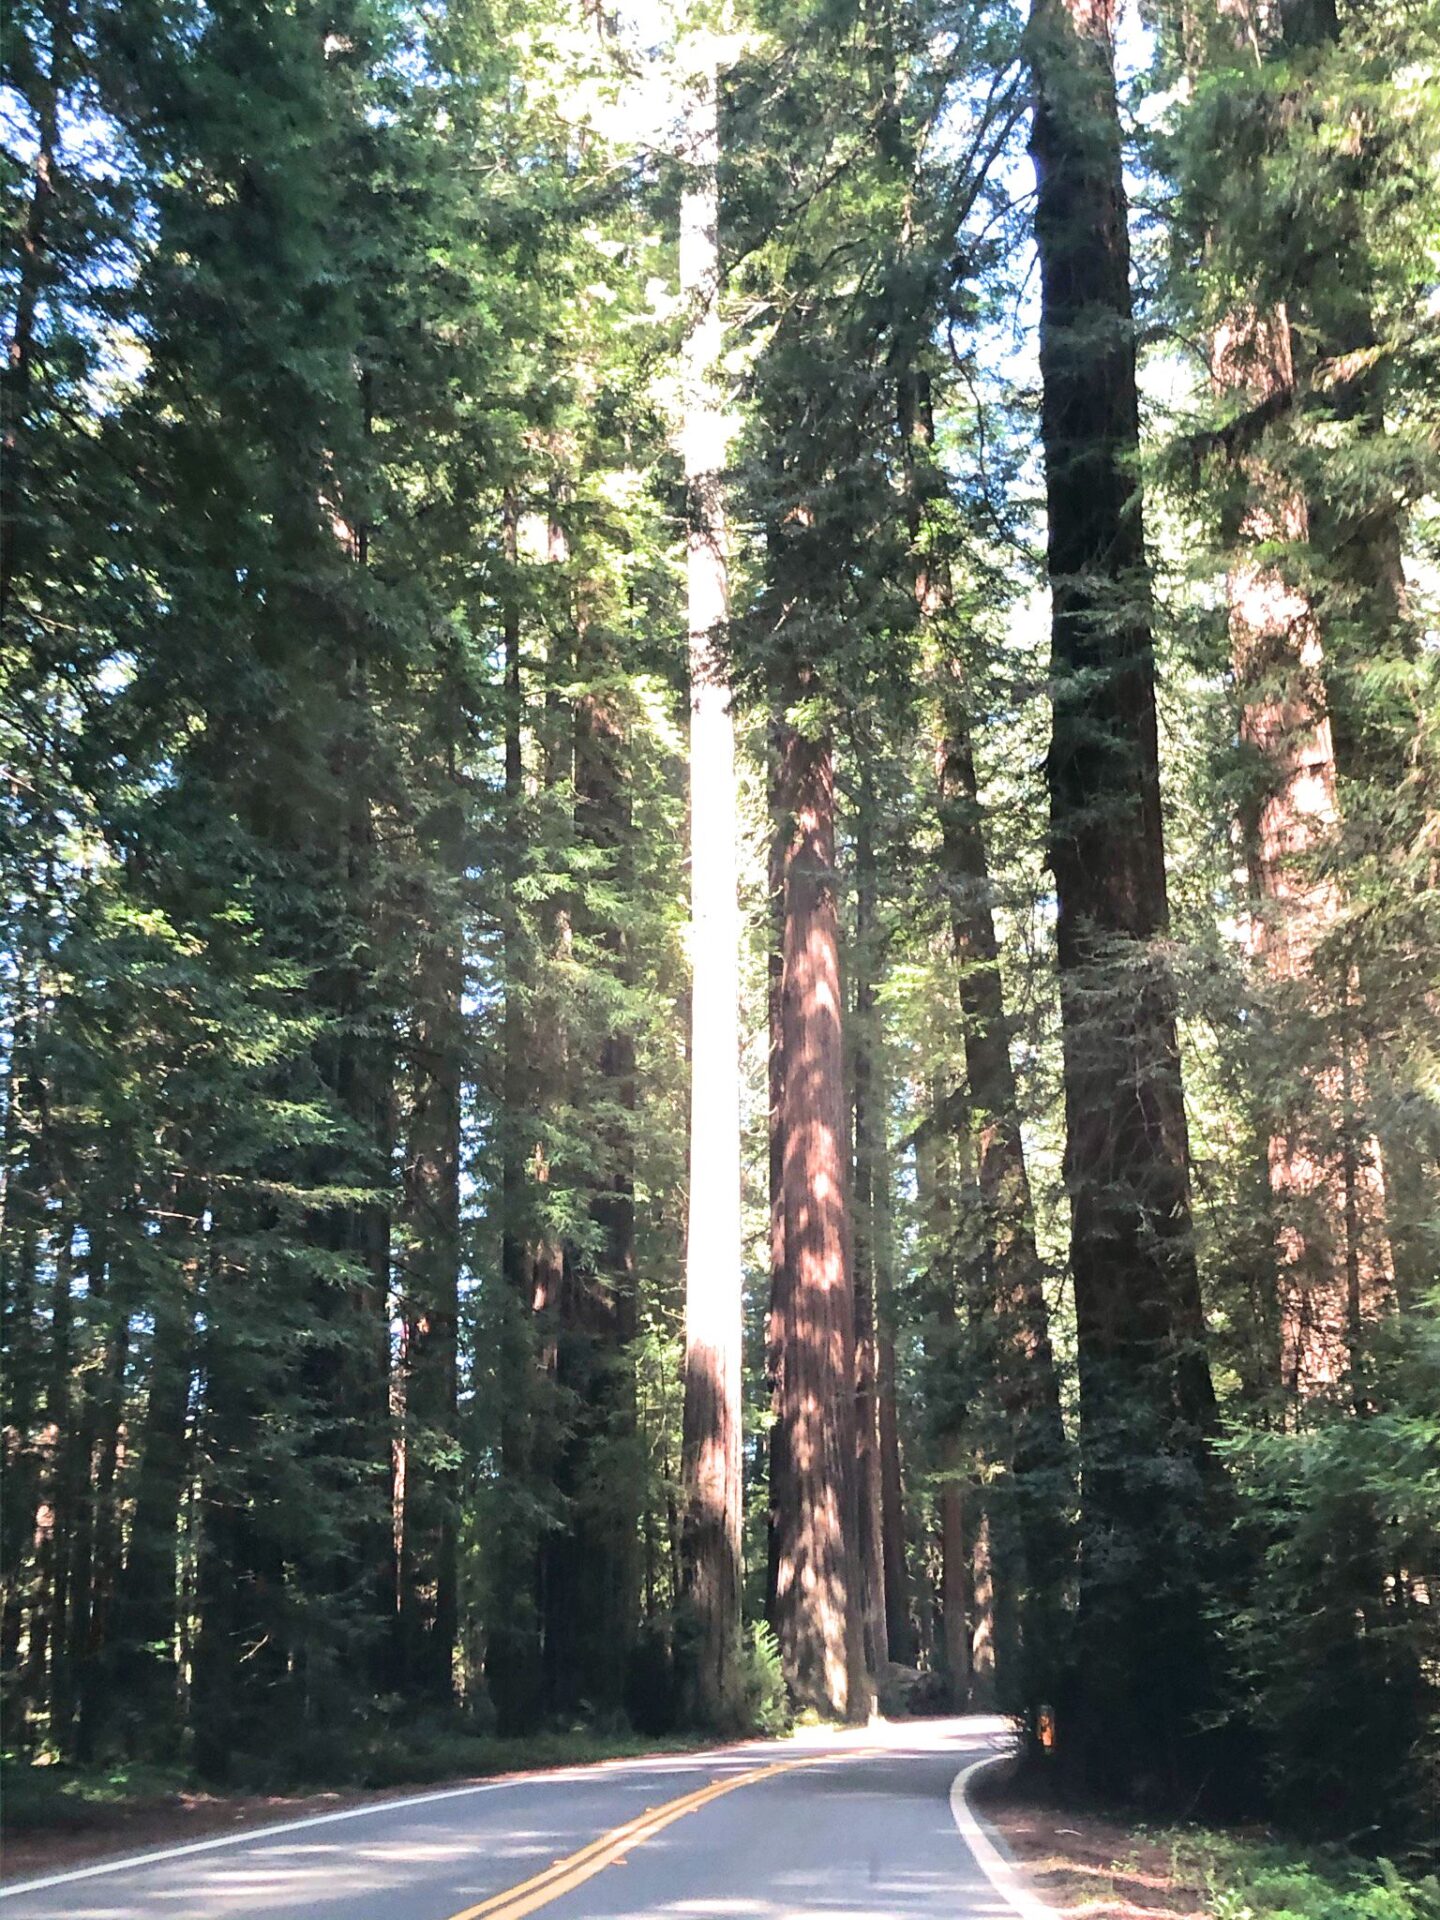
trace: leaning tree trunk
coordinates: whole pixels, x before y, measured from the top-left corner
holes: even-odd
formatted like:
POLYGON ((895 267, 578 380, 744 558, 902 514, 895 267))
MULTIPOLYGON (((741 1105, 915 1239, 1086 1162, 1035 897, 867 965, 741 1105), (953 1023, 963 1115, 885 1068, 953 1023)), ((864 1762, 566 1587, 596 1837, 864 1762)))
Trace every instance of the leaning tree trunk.
POLYGON ((788 726, 783 731, 778 787, 785 830, 782 855, 782 970, 779 1017, 783 1078, 779 1115, 780 1192, 784 1247, 772 1305, 772 1337, 779 1352, 778 1421, 784 1472, 775 1494, 776 1553, 775 1620, 787 1682, 795 1702, 833 1718, 863 1719, 870 1708, 863 1653, 856 1503, 854 1299, 849 1260, 847 1152, 838 915, 835 888, 835 797, 831 747, 788 726))
POLYGON ((722 485, 726 427, 717 387, 722 341, 719 299, 716 78, 713 68, 701 76, 692 97, 687 141, 690 175, 681 204, 680 287, 691 308, 686 340, 683 448, 690 509, 687 556, 690 681, 691 993, 690 1177, 686 1259, 684 1424, 684 1595, 694 1642, 687 1717, 708 1725, 721 1724, 735 1707, 741 1600, 742 1260, 740 1132, 739 923, 736 868, 737 818, 734 729, 722 645, 729 610, 722 485))
POLYGON ((1150 596, 1137 469, 1139 434, 1126 204, 1113 66, 1113 7, 1081 0, 1037 0, 1030 22, 1037 236, 1042 286, 1040 349, 1052 620, 1051 864, 1056 880, 1073 1282, 1077 1312, 1082 1480, 1079 1653, 1068 1751, 1095 1786, 1128 1790, 1143 1776, 1175 1795, 1197 1767, 1196 1717, 1216 1702, 1204 1573, 1211 1546, 1208 1436, 1215 1416, 1190 1226, 1187 1141, 1172 981, 1163 946, 1167 923, 1150 596))

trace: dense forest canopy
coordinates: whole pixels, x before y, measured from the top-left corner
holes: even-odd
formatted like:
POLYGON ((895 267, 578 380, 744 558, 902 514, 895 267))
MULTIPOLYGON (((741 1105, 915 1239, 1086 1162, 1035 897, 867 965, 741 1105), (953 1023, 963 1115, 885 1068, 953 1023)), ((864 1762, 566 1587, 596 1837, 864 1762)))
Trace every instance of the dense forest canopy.
POLYGON ((260 1783, 378 1767, 445 1729, 749 1727, 976 1704, 1016 1714, 1072 1782, 1173 1807, 1264 1812, 1361 1845, 1424 1844, 1440 1779, 1440 18, 1435 0, 1156 0, 1136 19, 1109 1, 745 0, 610 13, 588 0, 12 0, 4 50, 3 887, 3 1688, 7 1751, 50 1762, 181 1755, 205 1779, 260 1783))

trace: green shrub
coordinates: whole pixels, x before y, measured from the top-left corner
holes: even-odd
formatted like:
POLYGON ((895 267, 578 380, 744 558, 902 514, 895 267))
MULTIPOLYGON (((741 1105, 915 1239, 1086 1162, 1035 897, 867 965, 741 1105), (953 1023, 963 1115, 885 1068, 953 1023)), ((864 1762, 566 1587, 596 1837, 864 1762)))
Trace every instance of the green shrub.
POLYGON ((1210 1895, 1206 1909, 1212 1920, 1440 1920, 1440 1882, 1434 1877, 1407 1880, 1389 1861, 1367 1862, 1338 1848, 1307 1855, 1279 1845, 1209 1835, 1180 1843, 1177 1853, 1195 1856, 1210 1895))
POLYGON ((792 1710, 783 1674, 778 1643, 772 1630, 764 1622, 755 1622, 743 1644, 740 1665, 739 1705, 744 1730, 773 1737, 787 1733, 792 1727, 792 1710))

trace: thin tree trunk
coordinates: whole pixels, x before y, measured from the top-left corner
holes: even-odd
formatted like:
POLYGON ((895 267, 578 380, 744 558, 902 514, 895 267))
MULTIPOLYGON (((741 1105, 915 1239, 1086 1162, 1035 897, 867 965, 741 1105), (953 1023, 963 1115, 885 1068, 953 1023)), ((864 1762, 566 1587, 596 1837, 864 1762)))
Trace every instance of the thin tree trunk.
POLYGON ((510 574, 503 615, 505 717, 502 858, 505 884, 501 960, 504 1000, 501 1036, 501 1271, 504 1284, 500 1336, 500 1460, 503 1503, 497 1519, 491 1589, 493 1614, 487 1635, 486 1680, 502 1734, 529 1730, 540 1719, 541 1695, 538 1553, 529 1501, 533 1476, 533 1426, 539 1374, 535 1315, 537 1278, 529 1246, 531 1227, 527 1196, 524 1120, 536 1105, 532 1050, 535 1039, 526 1003, 530 956, 520 916, 519 897, 525 846, 523 731, 525 704, 518 591, 518 505, 509 495, 504 506, 504 543, 510 574))
POLYGON ((30 1610, 24 1691, 33 1708, 44 1707, 55 1727, 57 1692, 64 1693, 63 1671, 69 1611, 69 1570, 77 1494, 73 1418, 74 1316, 72 1234, 62 1223, 55 1252, 46 1392, 38 1447, 37 1495, 33 1516, 34 1599, 30 1610))
POLYGON ((882 1320, 879 1335, 880 1388, 879 1393, 880 1445, 884 1542, 883 1564, 886 1587, 886 1614, 890 1660, 912 1668, 918 1664, 919 1648, 909 1556, 910 1533, 899 1431, 894 1343, 882 1320))
POLYGON ((864 1665, 856 1497, 854 1298, 848 1259, 846 1128, 838 916, 834 882, 835 828, 833 765, 829 745, 786 728, 778 780, 786 832, 783 857, 783 974, 780 1021, 784 1082, 780 1106, 781 1190, 784 1220, 784 1259, 773 1309, 782 1361, 779 1414, 785 1470, 777 1503, 776 1622, 787 1682, 795 1701, 834 1718, 864 1719, 870 1708, 864 1665))
POLYGON ((36 1417, 43 1404, 43 1352, 39 1316, 39 1241, 41 1218, 31 1164, 33 1123, 25 1107, 33 1070, 31 1053, 38 981, 30 965, 20 963, 12 987, 11 1025, 3 1136, 3 1188, 0 1192, 0 1320, 5 1356, 3 1462, 5 1496, 0 1505, 0 1575, 0 1671, 8 1686, 18 1667, 27 1606, 34 1607, 30 1582, 39 1470, 36 1417))
POLYGON ((879 1309, 884 1258, 880 1233, 887 1211, 880 1192, 887 1180, 883 1067, 878 1058, 879 1034, 875 976, 878 970, 876 911, 877 882, 873 820, 873 793, 862 794, 855 846, 856 898, 855 1019, 852 1032, 855 1190, 854 1281, 856 1316, 857 1499, 867 1667, 877 1674, 890 1657, 885 1558, 884 1493, 881 1448, 879 1309))
POLYGON ((940 1495, 942 1651, 952 1706, 958 1710, 968 1705, 970 1642, 967 1619, 968 1549, 965 1526, 965 1475, 958 1437, 948 1436, 942 1445, 942 1479, 940 1495))
POLYGON ((938 1549, 936 1600, 938 1608, 938 1652, 952 1707, 959 1709, 967 1704, 969 1683, 967 1489, 972 1480, 965 1433, 968 1412, 965 1355, 961 1345, 960 1305, 978 1290, 973 1253, 961 1243, 957 1198, 961 1171, 974 1159, 965 1103, 946 1098, 938 1081, 932 1086, 929 1122, 916 1135, 916 1188, 920 1217, 929 1251, 925 1288, 927 1386, 936 1424, 938 1549))
POLYGON ((1126 1790, 1143 1774, 1177 1794, 1198 1763, 1194 1717, 1214 1704, 1213 1652, 1204 1587, 1212 1397, 1190 1224, 1187 1142, 1172 982, 1163 946, 1167 925, 1150 594, 1136 465, 1139 436, 1126 205, 1114 77, 1112 7, 1078 0, 1036 0, 1029 27, 1035 106, 1031 146, 1037 173, 1036 236, 1043 284, 1040 347, 1052 606, 1051 862, 1056 881, 1073 1279, 1077 1312, 1082 1466, 1080 1636, 1074 1738, 1061 1743, 1094 1784, 1126 1790))
POLYGON ((690 1718, 720 1725, 734 1708, 741 1600, 742 1274, 740 1127, 739 924, 736 863, 737 819, 734 727, 721 643, 729 613, 722 484, 726 431, 717 385, 723 340, 719 307, 717 77, 713 68, 702 75, 692 95, 687 138, 689 176, 681 210, 680 290, 692 309, 686 338, 684 456, 691 505, 687 550, 690 683, 691 993, 690 1181, 686 1260, 684 1444, 683 1448, 685 1597, 695 1638, 690 1718))
MULTIPOLYGON (((1067 1452, 1010 1046, 983 818, 960 665, 953 656, 941 662, 937 794, 945 890, 963 1020, 969 1137, 973 1145, 997 1333, 993 1357, 1008 1439, 1008 1464, 1014 1473, 1020 1554, 1008 1556, 1001 1583, 1018 1590, 1001 1597, 1006 1614, 1022 1619, 1023 1675, 1010 1676, 1012 1695, 1033 1710, 1053 1689, 1062 1651, 1064 1600, 1074 1558, 1067 1513, 1071 1489, 1067 1452)), ((911 375, 901 381, 899 416, 906 449, 908 530, 917 547, 922 528, 922 467, 933 463, 934 429, 928 381, 911 375)), ((954 611, 944 552, 916 564, 916 593, 923 617, 936 618, 954 611)))
POLYGON ((435 879, 430 898, 431 923, 421 927, 412 1034, 412 1081, 403 1180, 407 1248, 402 1283, 404 1414, 404 1492, 400 1518, 399 1619, 403 1673, 417 1696, 444 1703, 453 1697, 453 1659, 458 1632, 457 1539, 459 1494, 457 1349, 461 1250, 460 1154, 463 1023, 462 910, 458 890, 464 867, 464 820, 453 747, 449 742, 435 776, 443 785, 428 835, 435 879))
POLYGON ((155 1296, 149 1389, 141 1431, 134 1506, 126 1557, 117 1586, 114 1639, 119 1661, 114 1680, 121 1709, 133 1708, 132 1741, 136 1748, 155 1740, 163 1751, 175 1737, 178 1674, 175 1656, 180 1513, 190 1469, 189 1410, 195 1359, 194 1316, 202 1238, 194 1198, 182 1186, 171 1199, 171 1211, 183 1218, 165 1222, 159 1241, 166 1257, 162 1283, 155 1296))

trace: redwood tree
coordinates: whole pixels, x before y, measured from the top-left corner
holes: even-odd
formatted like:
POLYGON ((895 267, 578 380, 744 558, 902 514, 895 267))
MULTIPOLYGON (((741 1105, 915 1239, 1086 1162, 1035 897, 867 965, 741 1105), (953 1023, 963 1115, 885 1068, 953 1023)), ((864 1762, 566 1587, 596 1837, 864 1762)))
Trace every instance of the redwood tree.
POLYGON ((712 62, 693 83, 686 137, 688 178, 681 209, 680 276, 687 312, 683 445, 690 518, 687 536, 688 634, 690 690, 691 1020, 690 1174, 686 1256, 683 1470, 685 1484, 684 1579, 692 1645, 687 1676, 692 1714, 703 1722, 720 1723, 734 1712, 741 1595, 742 1246, 741 1237, 739 954, 735 740, 723 650, 728 597, 722 481, 726 427, 717 388, 722 337, 719 303, 717 78, 712 62))
POLYGON ((1195 1717, 1216 1701, 1205 1593, 1211 1547, 1208 1446, 1214 1412, 1190 1223, 1188 1157, 1173 986, 1164 946, 1168 915, 1160 800, 1151 599, 1137 467, 1139 428, 1127 210, 1113 62, 1114 6, 1078 0, 1038 0, 1030 21, 1037 240, 1041 270, 1040 352, 1052 623, 1053 730, 1048 765, 1063 1036, 1071 1262, 1077 1316, 1082 1480, 1079 1648, 1070 1731, 1061 1732, 1094 1782, 1128 1788, 1145 1777, 1173 1792, 1193 1770, 1195 1717))

